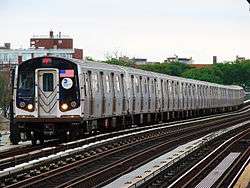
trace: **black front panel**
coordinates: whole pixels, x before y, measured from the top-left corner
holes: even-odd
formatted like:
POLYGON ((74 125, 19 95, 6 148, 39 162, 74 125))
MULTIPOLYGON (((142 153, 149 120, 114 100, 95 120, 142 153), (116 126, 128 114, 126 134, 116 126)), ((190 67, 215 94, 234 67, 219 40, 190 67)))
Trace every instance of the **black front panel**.
POLYGON ((28 111, 34 111, 34 109, 30 109, 30 110, 27 108, 29 104, 32 104, 34 107, 35 93, 35 72, 29 69, 29 67, 22 67, 18 72, 17 92, 16 105, 19 108, 24 109, 28 111))
MULTIPOLYGON (((18 108, 24 109, 28 111, 33 111, 27 109, 27 105, 30 104, 34 105, 35 101, 35 73, 36 69, 40 69, 44 68, 49 69, 49 68, 58 69, 59 75, 59 92, 60 108, 62 104, 67 104, 69 109, 61 111, 67 111, 80 106, 80 93, 78 76, 77 65, 70 61, 62 58, 50 57, 39 57, 41 58, 36 58, 26 61, 19 65, 18 71, 17 94, 16 104, 18 108)), ((55 86, 54 86, 52 81, 53 79, 52 75, 48 73, 43 77, 44 86, 43 90, 49 91, 53 90, 55 86)))

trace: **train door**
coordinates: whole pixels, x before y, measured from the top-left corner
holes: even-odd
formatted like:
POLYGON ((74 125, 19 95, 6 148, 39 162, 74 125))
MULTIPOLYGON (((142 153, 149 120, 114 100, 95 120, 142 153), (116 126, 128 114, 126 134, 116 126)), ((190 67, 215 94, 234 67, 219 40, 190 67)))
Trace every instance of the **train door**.
POLYGON ((174 112, 175 108, 175 101, 176 103, 175 94, 175 83, 176 82, 172 81, 171 85, 171 89, 172 93, 171 94, 172 98, 171 96, 172 101, 171 106, 172 104, 172 109, 174 112))
POLYGON ((151 96, 151 112, 155 112, 157 104, 156 91, 156 79, 152 78, 151 81, 151 92, 150 90, 151 96))
POLYGON ((179 110, 183 110, 183 85, 181 81, 180 81, 178 85, 179 86, 178 89, 179 103, 179 107, 178 108, 179 110))
POLYGON ((178 110, 180 109, 180 85, 178 81, 176 81, 175 88, 175 96, 176 104, 175 109, 178 110))
POLYGON ((139 98, 139 102, 138 100, 139 104, 140 108, 139 109, 141 113, 143 110, 143 105, 144 97, 143 92, 143 88, 142 84, 143 86, 142 79, 143 79, 141 75, 139 78, 139 92, 138 96, 139 98))
POLYGON ((99 72, 95 72, 93 71, 91 75, 92 93, 92 102, 93 106, 92 111, 93 117, 101 117, 101 112, 102 106, 101 108, 102 104, 101 105, 102 101, 102 97, 100 89, 100 74, 99 72))
POLYGON ((155 102, 155 111, 158 112, 159 111, 160 103, 160 97, 161 99, 160 92, 160 87, 159 80, 157 79, 155 79, 155 97, 156 95, 155 102))
POLYGON ((183 110, 187 110, 187 101, 188 93, 187 95, 188 88, 187 83, 183 82, 185 83, 182 83, 182 90, 183 94, 182 92, 183 97, 183 101, 182 106, 183 104, 183 110))
POLYGON ((122 111, 124 114, 127 110, 126 109, 126 100, 125 89, 126 85, 125 87, 125 81, 123 73, 121 76, 121 85, 122 99, 122 111))
POLYGON ((108 72, 106 76, 105 74, 106 90, 106 96, 105 94, 106 104, 107 104, 106 107, 106 114, 111 116, 113 112, 113 105, 112 107, 113 99, 112 87, 111 82, 111 74, 109 73, 108 72))
POLYGON ((140 106, 141 102, 141 78, 140 80, 139 76, 135 76, 134 82, 135 81, 134 85, 135 89, 134 87, 135 95, 135 101, 136 99, 135 105, 135 109, 136 113, 140 113, 141 109, 141 104, 140 106))
POLYGON ((152 107, 151 103, 152 105, 151 99, 152 101, 151 96, 152 98, 151 91, 151 79, 149 78, 147 78, 148 93, 148 112, 152 111, 151 110, 151 105, 152 107))
POLYGON ((165 99, 165 106, 164 111, 168 111, 169 109, 169 95, 168 84, 168 80, 164 80, 164 86, 165 84, 164 88, 165 87, 164 93, 165 99))
POLYGON ((134 82, 134 75, 131 75, 131 89, 130 100, 130 104, 132 104, 132 109, 131 107, 133 114, 135 111, 135 104, 136 102, 135 97, 135 93, 134 89, 135 91, 134 82))
POLYGON ((105 116, 106 109, 106 105, 105 92, 105 85, 104 87, 105 79, 104 81, 105 77, 103 72, 101 72, 100 75, 100 81, 101 95, 102 102, 100 103, 102 104, 101 107, 101 115, 104 116, 105 116))
POLYGON ((148 112, 149 110, 149 104, 148 106, 149 97, 148 86, 149 78, 145 77, 143 77, 143 84, 142 89, 143 87, 142 91, 143 95, 142 108, 143 112, 148 112))
POLYGON ((161 101, 161 106, 160 110, 163 111, 164 111, 165 106, 164 102, 165 103, 164 89, 164 82, 162 78, 161 80, 161 84, 160 87, 161 85, 160 89, 161 101))
POLYGON ((116 104, 117 102, 116 97, 116 93, 114 81, 114 73, 111 73, 111 86, 112 100, 112 113, 115 114, 116 114, 116 104))
POLYGON ((92 75, 91 71, 88 71, 87 76, 86 82, 86 86, 88 89, 87 95, 88 95, 86 103, 86 112, 90 118, 93 114, 94 109, 94 103, 93 105, 94 101, 93 100, 94 96, 93 98, 92 83, 92 75))
POLYGON ((85 117, 88 118, 90 114, 89 113, 89 100, 90 102, 89 88, 88 73, 84 72, 83 72, 81 76, 81 102, 82 112, 85 117))
POLYGON ((187 101, 187 105, 186 105, 189 110, 192 109, 193 103, 193 88, 192 90, 193 85, 192 84, 188 84, 187 87, 187 96, 188 94, 187 101))
POLYGON ((104 101, 105 105, 105 115, 108 116, 112 116, 113 111, 112 110, 113 106, 112 105, 113 98, 111 81, 111 74, 107 72, 105 72, 104 77, 104 87, 105 99, 104 97, 105 103, 104 101))
POLYGON ((38 68, 37 73, 38 77, 37 82, 38 80, 37 88, 38 100, 38 116, 41 117, 57 117, 58 107, 59 109, 58 98, 58 79, 59 81, 58 74, 58 70, 39 70, 38 68))
POLYGON ((115 74, 114 77, 114 85, 115 91, 116 97, 115 95, 116 101, 116 114, 117 114, 121 115, 122 113, 122 109, 123 109, 122 105, 123 101, 123 95, 121 85, 121 75, 119 74, 115 74))

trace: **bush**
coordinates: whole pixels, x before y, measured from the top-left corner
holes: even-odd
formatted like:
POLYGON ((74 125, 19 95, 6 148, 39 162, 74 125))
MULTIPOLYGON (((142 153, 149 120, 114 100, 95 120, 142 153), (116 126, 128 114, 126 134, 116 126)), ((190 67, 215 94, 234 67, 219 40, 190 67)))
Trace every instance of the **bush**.
POLYGON ((9 107, 10 99, 11 99, 10 92, 9 83, 7 74, 5 74, 2 72, 0 72, 0 108, 2 109, 3 113, 3 114, 6 118, 7 114, 7 112, 9 107))

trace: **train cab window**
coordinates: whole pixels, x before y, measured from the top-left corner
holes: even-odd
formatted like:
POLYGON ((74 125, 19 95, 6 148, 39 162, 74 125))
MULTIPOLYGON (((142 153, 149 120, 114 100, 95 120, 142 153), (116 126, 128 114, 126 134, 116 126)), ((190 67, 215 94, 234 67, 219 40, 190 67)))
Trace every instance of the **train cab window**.
POLYGON ((109 75, 107 75, 105 76, 106 84, 106 89, 107 93, 110 93, 111 91, 110 82, 109 75))
POLYGON ((43 91, 46 92, 52 92, 54 88, 54 75, 51 73, 44 73, 43 76, 43 91))
POLYGON ((93 73, 91 77, 92 77, 92 88, 94 92, 98 92, 99 90, 98 78, 96 73, 93 73))
POLYGON ((22 72, 24 73, 20 73, 19 77, 18 86, 19 95, 22 96, 33 96, 34 94, 34 74, 30 72, 31 73, 27 72, 22 72))

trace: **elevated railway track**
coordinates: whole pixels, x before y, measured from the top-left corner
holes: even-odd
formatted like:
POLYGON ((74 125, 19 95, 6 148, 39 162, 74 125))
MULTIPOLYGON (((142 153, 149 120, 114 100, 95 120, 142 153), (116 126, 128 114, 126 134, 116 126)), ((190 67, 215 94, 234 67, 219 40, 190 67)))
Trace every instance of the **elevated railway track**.
POLYGON ((63 185, 63 187, 72 186, 88 186, 86 187, 98 186, 102 181, 107 183, 139 166, 160 155, 167 151, 169 151, 186 142, 196 139, 214 131, 229 127, 235 124, 249 120, 249 111, 246 109, 238 114, 214 118, 206 120, 199 120, 189 123, 184 123, 180 126, 169 126, 163 125, 147 130, 143 130, 125 135, 120 135, 116 133, 117 137, 112 139, 107 137, 108 142, 102 140, 95 143, 90 143, 91 147, 83 146, 81 142, 76 143, 66 144, 64 150, 58 151, 54 150, 52 155, 37 163, 33 160, 30 164, 20 164, 22 167, 15 169, 18 165, 9 170, 3 169, 0 173, 0 182, 2 182, 2 187, 40 187, 49 186, 53 187, 63 185))

